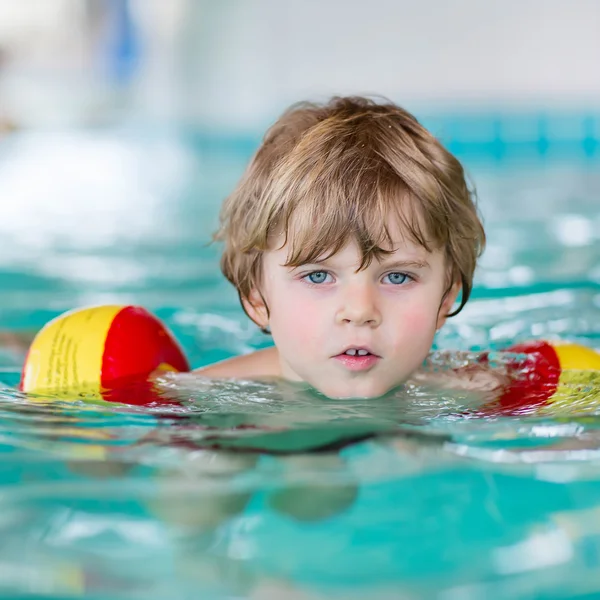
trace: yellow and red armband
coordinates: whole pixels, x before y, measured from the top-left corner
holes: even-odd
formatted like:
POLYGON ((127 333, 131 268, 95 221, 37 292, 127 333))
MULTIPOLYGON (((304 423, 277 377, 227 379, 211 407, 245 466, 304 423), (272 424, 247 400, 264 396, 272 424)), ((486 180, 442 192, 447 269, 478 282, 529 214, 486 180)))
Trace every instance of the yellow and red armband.
POLYGON ((542 341, 538 340, 519 344, 510 347, 505 350, 517 356, 507 362, 509 382, 500 396, 493 404, 493 408, 504 414, 518 414, 541 410, 545 407, 556 410, 566 405, 582 408, 582 403, 600 406, 600 353, 590 348, 572 343, 542 341))
POLYGON ((75 310, 62 314, 44 326, 31 344, 23 367, 20 388, 24 392, 56 395, 77 398, 81 395, 95 397, 110 401, 132 404, 148 404, 157 400, 150 377, 161 371, 189 371, 189 364, 174 336, 159 319, 143 308, 136 306, 107 305, 75 310))

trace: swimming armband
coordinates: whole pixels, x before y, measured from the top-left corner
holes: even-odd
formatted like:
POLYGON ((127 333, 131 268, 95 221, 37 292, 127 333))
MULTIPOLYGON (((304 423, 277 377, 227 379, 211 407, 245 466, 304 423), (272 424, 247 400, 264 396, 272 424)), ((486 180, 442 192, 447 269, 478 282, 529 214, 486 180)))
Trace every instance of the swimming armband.
POLYGON ((115 402, 124 402, 130 404, 146 404, 159 398, 152 393, 151 375, 166 371, 190 371, 189 364, 179 345, 171 333, 160 320, 145 309, 137 306, 108 305, 74 310, 59 316, 45 325, 35 338, 30 347, 23 367, 20 388, 23 392, 57 395, 67 398, 96 397, 115 402))
POLYGON ((505 414, 517 414, 527 412, 543 413, 546 409, 554 411, 568 404, 572 409, 576 404, 580 408, 585 404, 600 405, 600 354, 593 349, 572 343, 553 342, 537 340, 514 345, 505 350, 515 356, 506 362, 509 380, 499 398, 487 407, 505 414))

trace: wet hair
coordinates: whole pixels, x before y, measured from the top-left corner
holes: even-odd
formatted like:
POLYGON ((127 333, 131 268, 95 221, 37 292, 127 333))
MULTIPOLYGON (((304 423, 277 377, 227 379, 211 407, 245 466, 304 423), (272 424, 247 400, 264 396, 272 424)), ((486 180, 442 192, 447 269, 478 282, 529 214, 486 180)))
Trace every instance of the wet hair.
POLYGON ((272 248, 276 239, 278 248, 288 243, 287 266, 294 267, 331 257, 350 241, 356 241, 361 253, 361 269, 393 252, 399 241, 393 239, 389 224, 397 223, 406 237, 430 252, 436 249, 444 251, 448 276, 448 290, 458 281, 462 286, 460 306, 450 316, 457 315, 469 299, 476 263, 485 245, 485 236, 473 193, 467 184, 462 165, 413 115, 391 102, 378 102, 364 97, 334 97, 327 104, 299 103, 288 109, 268 131, 238 185, 222 206, 219 229, 214 238, 224 242, 221 266, 224 275, 237 289, 241 299, 248 300, 252 290, 260 291, 263 253, 272 248))

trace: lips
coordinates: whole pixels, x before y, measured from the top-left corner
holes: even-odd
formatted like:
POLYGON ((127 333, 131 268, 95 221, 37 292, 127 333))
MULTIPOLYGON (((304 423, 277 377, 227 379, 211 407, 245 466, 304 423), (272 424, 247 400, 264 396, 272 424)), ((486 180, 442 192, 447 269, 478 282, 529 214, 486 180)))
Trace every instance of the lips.
POLYGON ((339 354, 336 355, 332 358, 342 365, 347 369, 351 371, 364 371, 372 368, 382 358, 366 346, 353 346, 348 348, 339 354))
POLYGON ((364 356, 365 355, 372 355, 380 358, 372 349, 367 346, 349 346, 344 350, 337 355, 336 356, 346 355, 351 356, 360 355, 364 356))

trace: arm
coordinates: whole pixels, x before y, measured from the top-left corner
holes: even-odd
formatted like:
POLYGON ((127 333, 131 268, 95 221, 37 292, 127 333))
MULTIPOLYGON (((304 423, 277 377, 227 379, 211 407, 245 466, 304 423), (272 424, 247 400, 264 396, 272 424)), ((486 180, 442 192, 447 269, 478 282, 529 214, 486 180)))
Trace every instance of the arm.
POLYGON ((280 370, 278 353, 275 347, 265 349, 256 351, 246 355, 238 356, 228 359, 192 371, 207 378, 226 379, 232 378, 237 379, 251 379, 280 377, 280 370))
POLYGON ((411 381, 421 384, 427 384, 444 389, 480 392, 502 391, 512 380, 504 362, 491 366, 486 353, 451 352, 445 351, 431 354, 420 369, 411 376, 411 381))
POLYGON ((17 330, 13 331, 9 330, 4 330, 0 332, 0 349, 6 350, 20 354, 25 355, 37 332, 28 330, 17 330))

